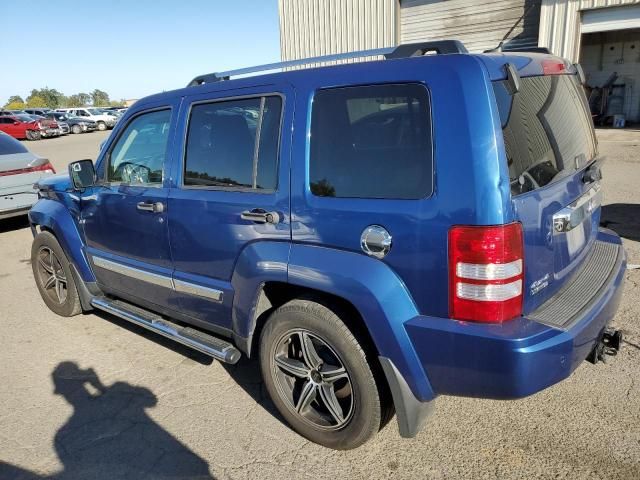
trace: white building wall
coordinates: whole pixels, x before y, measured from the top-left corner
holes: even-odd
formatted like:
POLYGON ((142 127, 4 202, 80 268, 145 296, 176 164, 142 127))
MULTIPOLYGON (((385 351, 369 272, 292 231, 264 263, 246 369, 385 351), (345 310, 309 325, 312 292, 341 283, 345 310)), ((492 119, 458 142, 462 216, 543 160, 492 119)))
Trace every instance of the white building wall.
POLYGON ((580 31, 581 11, 590 9, 639 4, 640 0, 542 0, 539 36, 539 46, 547 47, 555 54, 569 59, 574 62, 578 61, 580 46, 580 31))
POLYGON ((510 41, 505 44, 510 47, 536 46, 538 41, 540 0, 449 0, 445 1, 423 0, 402 0, 400 17, 401 43, 408 43, 431 40, 446 39, 457 39, 463 42, 470 52, 480 52, 496 47, 502 39, 515 24, 529 6, 533 6, 521 23, 516 27, 510 36, 510 41))
POLYGON ((299 59, 331 54, 394 46, 398 44, 398 0, 279 0, 280 34, 281 57, 283 61, 299 59))

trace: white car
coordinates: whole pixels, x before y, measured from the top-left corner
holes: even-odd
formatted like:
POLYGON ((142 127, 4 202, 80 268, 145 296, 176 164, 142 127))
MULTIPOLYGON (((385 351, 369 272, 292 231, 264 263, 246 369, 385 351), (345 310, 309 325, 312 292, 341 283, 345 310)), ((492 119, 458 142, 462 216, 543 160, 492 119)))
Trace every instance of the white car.
POLYGON ((80 108, 76 107, 77 108, 65 108, 57 109, 56 111, 62 112, 96 122, 98 130, 104 131, 104 130, 113 128, 117 121, 117 117, 106 113, 99 108, 85 107, 80 108))
POLYGON ((0 134, 0 219, 3 219, 26 214, 34 203, 38 200, 37 192, 33 187, 34 183, 42 178, 56 173, 49 161, 30 152, 22 143, 1 131, 0 134))

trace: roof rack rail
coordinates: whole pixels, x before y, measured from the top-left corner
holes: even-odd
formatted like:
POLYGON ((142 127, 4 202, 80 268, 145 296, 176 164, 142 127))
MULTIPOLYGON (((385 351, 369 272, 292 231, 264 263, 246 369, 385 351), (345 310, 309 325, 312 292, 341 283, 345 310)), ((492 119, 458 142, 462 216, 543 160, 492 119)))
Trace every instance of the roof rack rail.
POLYGON ((438 40, 440 41, 423 42, 404 44, 394 47, 374 49, 314 57, 296 60, 280 62, 233 70, 211 73, 198 76, 189 82, 188 87, 227 80, 234 76, 243 75, 311 64, 375 56, 383 56, 387 59, 394 59, 421 56, 431 52, 438 54, 469 53, 464 45, 459 40, 438 40))

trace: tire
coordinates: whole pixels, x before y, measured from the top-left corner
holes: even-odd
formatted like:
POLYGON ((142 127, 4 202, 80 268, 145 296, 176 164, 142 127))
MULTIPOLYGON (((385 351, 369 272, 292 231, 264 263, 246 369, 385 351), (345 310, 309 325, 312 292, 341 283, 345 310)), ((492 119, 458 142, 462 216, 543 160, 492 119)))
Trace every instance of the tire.
POLYGON ((26 138, 31 141, 36 141, 41 139, 42 137, 41 132, 33 130, 27 130, 26 133, 26 138))
POLYGON ((71 127, 71 130, 73 134, 78 134, 82 133, 82 129, 79 124, 78 126, 77 124, 71 127))
POLYGON ((98 130, 103 131, 107 130, 107 126, 104 122, 100 121, 97 125, 98 130))
POLYGON ((352 333, 332 308, 308 299, 295 299, 276 309, 269 318, 260 336, 260 362, 264 383, 276 407, 296 432, 314 442, 333 449, 345 450, 355 448, 363 444, 381 429, 389 415, 384 393, 386 386, 378 385, 364 350, 352 333), (319 362, 320 366, 314 369, 308 367, 319 362), (307 348, 302 348, 303 341, 307 348))
POLYGON ((68 259, 55 237, 50 233, 45 231, 38 234, 34 239, 31 252, 31 261, 34 278, 38 289, 42 298, 49 309, 60 316, 69 317, 79 314, 82 310, 77 290, 68 259))

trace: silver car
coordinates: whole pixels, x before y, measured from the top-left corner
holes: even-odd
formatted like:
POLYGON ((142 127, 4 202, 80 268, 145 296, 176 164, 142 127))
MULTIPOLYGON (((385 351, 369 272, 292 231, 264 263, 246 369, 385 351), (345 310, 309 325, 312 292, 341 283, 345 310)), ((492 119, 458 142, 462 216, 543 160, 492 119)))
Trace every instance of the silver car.
POLYGON ((0 132, 0 219, 26 214, 32 206, 38 199, 37 193, 33 188, 34 183, 44 177, 55 174, 55 170, 48 160, 37 156, 29 151, 22 143, 7 134, 0 132))

